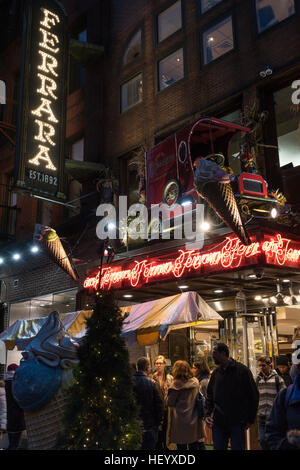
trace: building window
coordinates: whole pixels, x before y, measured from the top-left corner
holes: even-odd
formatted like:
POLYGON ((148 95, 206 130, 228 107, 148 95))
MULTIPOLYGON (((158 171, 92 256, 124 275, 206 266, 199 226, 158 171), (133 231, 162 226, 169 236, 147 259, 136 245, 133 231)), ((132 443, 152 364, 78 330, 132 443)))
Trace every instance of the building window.
POLYGON ((300 140, 299 119, 291 110, 291 97, 292 91, 289 86, 274 93, 274 98, 278 147, 280 167, 285 167, 286 169, 295 167, 300 165, 300 140))
MULTIPOLYGON (((82 189, 83 191, 82 183, 79 181, 70 177, 68 184, 68 199, 72 201, 73 208, 68 209, 69 218, 73 217, 80 214, 82 208, 81 205, 81 200, 79 199, 82 195, 82 189)), ((73 160, 83 162, 84 160, 84 138, 82 138, 72 143, 70 150, 70 158, 73 160)))
POLYGON ((2 202, 0 210, 0 232, 2 236, 6 236, 10 237, 16 234, 17 213, 18 209, 17 207, 18 197, 17 193, 12 191, 14 177, 9 175, 6 178, 6 184, 0 184, 0 199, 2 202))
MULTIPOLYGON (((228 164, 231 169, 235 175, 240 175, 242 171, 239 157, 241 141, 241 136, 239 132, 229 141, 228 147, 228 164)), ((222 116, 221 115, 220 119, 231 123, 241 125, 241 109, 238 109, 230 113, 222 116)))
POLYGON ((140 58, 142 54, 142 32, 140 28, 134 35, 131 39, 127 47, 123 56, 123 65, 125 66, 130 63, 140 58))
POLYGON ((158 15, 157 20, 157 26, 158 42, 162 41, 177 31, 182 28, 182 13, 181 0, 179 0, 171 6, 158 15))
POLYGON ((20 76, 18 73, 15 78, 13 93, 12 108, 12 116, 11 121, 13 125, 17 126, 18 112, 18 106, 20 87, 20 76))
POLYGON ((74 160, 80 161, 84 161, 84 138, 81 138, 81 139, 73 143, 71 149, 71 159, 74 160))
POLYGON ((201 0, 201 13, 204 13, 222 1, 224 0, 201 0))
POLYGON ((291 16, 295 13, 295 7, 294 0, 256 0, 256 10, 258 27, 258 31, 261 32, 282 21, 291 16))
POLYGON ((184 77, 184 62, 183 49, 180 49, 170 55, 159 62, 158 68, 159 76, 159 91, 169 86, 184 77))
MULTIPOLYGON (((70 61, 69 84, 69 95, 79 89, 84 87, 86 82, 86 69, 70 54, 70 61)), ((77 33, 78 34, 73 35, 73 39, 75 39, 83 42, 87 42, 87 31, 88 30, 84 29, 77 33)))
POLYGON ((220 57, 230 51, 234 48, 232 17, 229 17, 224 20, 203 33, 203 43, 204 63, 207 64, 216 59, 220 57))
POLYGON ((142 74, 140 74, 125 83, 121 87, 121 112, 123 112, 127 109, 133 106, 142 101, 143 89, 142 74))

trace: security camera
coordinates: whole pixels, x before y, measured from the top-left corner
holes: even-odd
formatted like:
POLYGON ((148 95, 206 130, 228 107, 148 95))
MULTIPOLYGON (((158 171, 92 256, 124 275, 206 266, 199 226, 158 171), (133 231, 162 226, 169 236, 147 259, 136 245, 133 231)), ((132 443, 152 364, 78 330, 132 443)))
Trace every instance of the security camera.
POLYGON ((262 268, 254 268, 254 274, 255 274, 257 279, 262 279, 264 275, 264 269, 262 268))
POLYGON ((259 72, 259 74, 261 78, 266 78, 264 77, 269 76, 273 74, 273 71, 270 65, 267 65, 265 69, 259 72))
POLYGON ((266 75, 268 76, 273 74, 273 72, 272 68, 268 65, 265 71, 266 75))

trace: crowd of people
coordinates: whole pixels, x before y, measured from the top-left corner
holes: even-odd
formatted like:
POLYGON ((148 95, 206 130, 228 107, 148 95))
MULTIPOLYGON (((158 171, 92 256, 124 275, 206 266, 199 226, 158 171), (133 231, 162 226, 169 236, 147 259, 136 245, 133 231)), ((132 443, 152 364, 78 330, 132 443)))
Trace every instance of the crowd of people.
MULTIPOLYGON (((153 372, 148 357, 141 357, 133 367, 133 380, 135 396, 139 406, 143 435, 141 450, 162 452, 170 450, 191 451, 205 450, 206 434, 210 428, 214 450, 226 450, 230 444, 231 450, 246 450, 245 431, 257 421, 259 442, 262 450, 300 450, 300 364, 289 365, 288 356, 278 356, 275 370, 270 358, 266 356, 259 357, 257 363, 258 373, 255 379, 249 368, 230 357, 229 348, 222 342, 214 346, 212 355, 216 367, 211 371, 204 356, 190 366, 185 360, 178 360, 174 363, 171 373, 167 373, 167 361, 163 355, 156 356, 153 372)), ((0 437, 3 432, 7 433, 9 442, 8 449, 13 450, 20 448, 20 439, 25 426, 24 413, 15 400, 12 393, 12 382, 18 364, 9 364, 3 381, 0 381, 0 437)))
POLYGON ((279 356, 276 370, 273 366, 270 357, 262 356, 258 358, 258 374, 255 379, 249 368, 230 357, 229 349, 225 343, 218 343, 213 349, 213 358, 216 366, 212 373, 205 358, 201 358, 190 366, 187 361, 179 360, 174 363, 171 374, 167 374, 166 359, 162 356, 158 356, 155 361, 155 370, 152 374, 149 358, 143 357, 137 360, 133 377, 134 381, 134 389, 139 406, 143 430, 142 450, 206 450, 205 439, 207 429, 211 429, 214 450, 225 450, 230 446, 232 450, 246 450, 246 430, 257 421, 259 442, 262 450, 300 450, 300 365, 295 365, 290 369, 287 356, 279 356), (202 412, 198 405, 199 400, 204 404, 202 412))

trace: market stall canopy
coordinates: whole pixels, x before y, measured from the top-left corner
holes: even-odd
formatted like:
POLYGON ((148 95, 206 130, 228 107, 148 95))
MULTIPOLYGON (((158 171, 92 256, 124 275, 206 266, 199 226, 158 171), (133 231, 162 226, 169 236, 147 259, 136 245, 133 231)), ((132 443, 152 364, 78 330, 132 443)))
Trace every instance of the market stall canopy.
MULTIPOLYGON (((124 321, 122 333, 127 342, 128 346, 132 345, 136 341, 141 345, 146 345, 155 344, 160 337, 163 341, 172 329, 185 328, 191 326, 199 326, 211 322, 222 320, 222 317, 213 309, 195 292, 187 292, 147 302, 124 307, 121 307, 122 314, 126 317, 124 321)), ((7 350, 12 350, 16 345, 19 350, 23 350, 37 334, 47 320, 47 316, 42 318, 27 320, 18 320, 2 333, 0 335, 0 341, 4 342, 7 350)), ((92 315, 93 310, 85 310, 69 313, 64 315, 60 315, 64 328, 74 340, 80 341, 86 335, 86 319, 92 315)))
POLYGON ((123 314, 128 315, 123 325, 122 333, 126 339, 129 346, 136 341, 141 345, 148 345, 155 344, 160 337, 163 341, 172 329, 185 328, 191 326, 197 326, 210 321, 215 321, 222 320, 222 317, 214 310, 195 292, 186 292, 180 294, 143 303, 121 308, 123 314))

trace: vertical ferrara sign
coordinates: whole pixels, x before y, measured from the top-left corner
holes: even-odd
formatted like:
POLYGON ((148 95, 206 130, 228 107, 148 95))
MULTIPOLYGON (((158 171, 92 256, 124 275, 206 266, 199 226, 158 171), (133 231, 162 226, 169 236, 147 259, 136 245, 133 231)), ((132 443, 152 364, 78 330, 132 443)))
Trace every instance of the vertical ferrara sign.
POLYGON ((15 187, 39 195, 51 196, 59 199, 64 198, 63 189, 66 100, 68 49, 66 15, 62 6, 56 0, 27 0, 26 6, 23 39, 23 56, 20 103, 18 125, 18 137, 17 142, 15 187))

